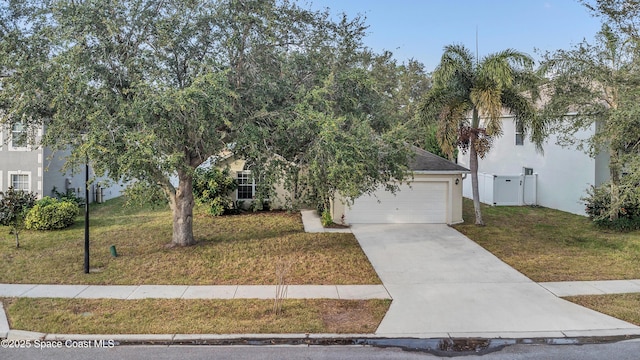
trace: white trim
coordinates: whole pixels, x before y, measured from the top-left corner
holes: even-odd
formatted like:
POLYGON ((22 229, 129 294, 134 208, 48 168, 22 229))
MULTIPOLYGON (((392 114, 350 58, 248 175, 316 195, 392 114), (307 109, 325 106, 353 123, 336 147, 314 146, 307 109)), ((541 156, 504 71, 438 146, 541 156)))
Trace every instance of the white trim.
POLYGON ((8 184, 7 188, 12 187, 13 185, 13 178, 12 180, 13 175, 26 175, 28 176, 28 180, 27 185, 28 183, 28 188, 25 190, 31 192, 32 190, 32 175, 30 171, 23 171, 19 170, 17 171, 9 171, 7 172, 8 176, 7 183, 8 184))
POLYGON ((19 123, 15 123, 8 129, 9 135, 9 141, 7 142, 9 151, 30 151, 28 144, 28 134, 26 134, 28 130, 26 126, 23 123, 23 130, 22 130, 27 136, 24 140, 26 145, 22 147, 14 147, 13 144, 13 126, 17 125, 19 123))
POLYGON ((236 189, 236 199, 240 201, 244 201, 253 200, 255 199, 256 189, 256 182, 250 170, 243 170, 241 171, 237 171, 236 174, 235 178, 238 183, 238 187, 236 189), (252 197, 250 198, 240 198, 239 196, 239 192, 238 190, 240 186, 251 186, 251 193, 252 197), (238 175, 241 175, 239 174, 245 175, 249 175, 248 180, 250 180, 250 183, 241 185, 240 183, 239 185, 239 179, 238 175))

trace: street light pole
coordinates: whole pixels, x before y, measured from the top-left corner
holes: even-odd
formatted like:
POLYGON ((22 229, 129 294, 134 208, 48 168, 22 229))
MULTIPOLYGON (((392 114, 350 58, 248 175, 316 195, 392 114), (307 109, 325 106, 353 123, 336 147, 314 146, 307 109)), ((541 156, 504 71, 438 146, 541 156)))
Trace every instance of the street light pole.
POLYGON ((88 274, 90 271, 89 258, 89 195, 89 162, 88 155, 86 155, 85 162, 85 222, 84 245, 84 273, 88 274))

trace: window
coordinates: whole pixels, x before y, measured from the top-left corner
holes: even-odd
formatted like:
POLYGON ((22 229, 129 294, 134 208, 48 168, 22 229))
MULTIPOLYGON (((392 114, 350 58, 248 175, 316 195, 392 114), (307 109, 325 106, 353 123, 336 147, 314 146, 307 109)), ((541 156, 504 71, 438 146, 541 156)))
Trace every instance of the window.
POLYGON ((16 123, 12 125, 11 138, 11 148, 18 149, 27 147, 27 134, 25 125, 22 123, 16 123))
POLYGON ((524 176, 525 175, 533 175, 533 169, 531 168, 523 167, 524 176))
POLYGON ((521 121, 517 121, 516 123, 515 138, 515 145, 523 145, 524 143, 524 127, 521 121))
POLYGON ((255 195, 255 188, 256 184, 250 172, 246 171, 242 171, 237 173, 237 185, 238 183, 237 192, 237 199, 242 200, 253 199, 255 195))
POLYGON ((12 173, 14 174, 10 174, 10 182, 9 186, 14 188, 16 190, 20 190, 29 191, 31 190, 30 183, 29 174, 20 174, 12 173))

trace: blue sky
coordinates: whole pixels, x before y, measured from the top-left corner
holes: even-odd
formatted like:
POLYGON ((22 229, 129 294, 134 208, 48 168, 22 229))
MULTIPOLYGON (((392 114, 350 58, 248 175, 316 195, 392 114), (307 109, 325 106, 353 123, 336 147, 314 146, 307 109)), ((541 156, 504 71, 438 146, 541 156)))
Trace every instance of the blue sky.
POLYGON ((476 27, 478 31, 479 57, 508 48, 513 48, 539 59, 534 49, 546 50, 567 49, 585 39, 591 42, 601 25, 600 19, 592 17, 588 10, 576 0, 307 0, 299 0, 300 6, 318 9, 329 8, 332 13, 338 14, 343 12, 352 17, 358 14, 364 15, 369 28, 364 44, 377 52, 390 49, 400 63, 413 58, 423 63, 430 73, 438 63, 444 46, 453 43, 462 44, 475 52, 476 44, 476 27))

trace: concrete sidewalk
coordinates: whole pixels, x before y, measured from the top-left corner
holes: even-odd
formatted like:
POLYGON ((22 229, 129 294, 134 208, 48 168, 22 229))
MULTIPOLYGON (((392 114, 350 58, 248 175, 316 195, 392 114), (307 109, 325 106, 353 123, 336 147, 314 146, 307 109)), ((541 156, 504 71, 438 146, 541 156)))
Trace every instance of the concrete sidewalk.
MULTIPOLYGON (((225 285, 207 286, 161 285, 121 286, 101 285, 56 285, 0 284, 0 297, 15 297, 38 298, 46 297, 61 298, 96 299, 100 298, 109 299, 123 299, 128 300, 149 298, 162 299, 275 299, 276 286, 264 285, 237 285, 231 286, 225 285)), ((378 299, 390 299, 390 296, 383 285, 287 285, 287 299, 332 299, 355 300, 378 299)))

